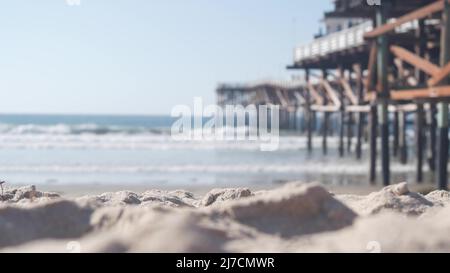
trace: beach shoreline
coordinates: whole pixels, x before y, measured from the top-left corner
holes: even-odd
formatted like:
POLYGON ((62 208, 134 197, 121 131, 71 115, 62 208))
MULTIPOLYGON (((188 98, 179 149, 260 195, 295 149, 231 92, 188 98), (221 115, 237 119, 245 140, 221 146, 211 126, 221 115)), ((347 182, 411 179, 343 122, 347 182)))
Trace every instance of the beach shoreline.
MULTIPOLYGON (((208 185, 204 184, 198 185, 170 185, 166 184, 155 186, 144 183, 124 184, 119 184, 115 183, 109 184, 43 184, 38 186, 42 191, 51 192, 55 192, 66 198, 74 198, 81 197, 85 195, 99 195, 106 192, 117 192, 122 191, 143 192, 154 189, 169 191, 174 191, 179 190, 191 192, 196 196, 200 197, 212 190, 216 188, 236 188, 243 187, 248 188, 254 192, 268 190, 273 190, 289 183, 307 183, 300 181, 293 181, 289 182, 284 182, 268 184, 267 183, 259 184, 248 184, 236 183, 225 186, 219 185, 208 185)), ((327 190, 335 194, 367 195, 373 192, 378 191, 382 188, 380 185, 334 185, 323 185, 327 190)), ((411 183, 407 185, 412 191, 426 194, 436 189, 434 183, 411 183)), ((318 182, 308 182, 315 183, 321 184, 318 182)))

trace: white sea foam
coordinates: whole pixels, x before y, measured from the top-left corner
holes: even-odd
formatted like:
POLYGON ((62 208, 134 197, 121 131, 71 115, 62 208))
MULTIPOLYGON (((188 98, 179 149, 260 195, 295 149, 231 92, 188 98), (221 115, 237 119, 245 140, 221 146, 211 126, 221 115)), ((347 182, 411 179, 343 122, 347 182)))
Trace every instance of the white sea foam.
MULTIPOLYGON (((102 126, 94 124, 69 125, 65 124, 49 125, 37 125, 33 124, 17 125, 0 124, 0 149, 145 149, 149 150, 188 149, 198 150, 225 149, 250 150, 260 150, 261 141, 243 141, 197 140, 176 141, 171 138, 170 133, 168 129, 159 129, 140 127, 110 126, 102 126)), ((286 150, 301 149, 306 147, 306 138, 299 136, 282 136, 280 140, 279 150, 286 150)), ((330 138, 329 145, 332 147, 337 145, 337 138, 330 138)), ((248 132, 248 128, 237 128, 239 132, 248 132)), ((320 144, 321 140, 317 138, 314 141, 316 146, 320 144)))
MULTIPOLYGON (((271 174, 281 173, 326 175, 337 174, 365 175, 368 171, 367 164, 352 165, 340 163, 324 164, 320 162, 310 162, 301 164, 253 164, 231 165, 133 165, 129 166, 119 165, 80 165, 76 164, 72 165, 6 165, 0 166, 0 172, 4 173, 11 172, 17 172, 38 173, 42 172, 55 173, 205 173, 216 174, 224 173, 228 174, 235 173, 258 174, 266 173, 271 174)), ((394 164, 393 173, 413 172, 415 167, 412 165, 406 165, 394 164)))
POLYGON ((74 125, 62 124, 48 125, 26 124, 17 125, 5 124, 0 124, 0 134, 15 135, 87 135, 95 135, 118 134, 123 135, 146 134, 156 134, 154 135, 168 133, 168 129, 164 130, 135 126, 120 126, 91 124, 87 123, 88 124, 78 124, 74 125))
MULTIPOLYGON (((198 150, 227 149, 248 150, 260 150, 260 141, 172 141, 169 136, 162 135, 158 136, 154 135, 85 135, 47 135, 43 134, 35 135, 20 135, 0 134, 0 149, 133 149, 162 150, 174 149, 173 150, 187 149, 198 150)), ((278 150, 289 150, 302 149, 306 147, 306 138, 302 137, 286 137, 281 140, 280 145, 278 150)), ((330 147, 335 147, 337 143, 336 139, 330 139, 329 143, 330 147)), ((313 144, 317 146, 321 144, 321 139, 316 139, 313 144)))

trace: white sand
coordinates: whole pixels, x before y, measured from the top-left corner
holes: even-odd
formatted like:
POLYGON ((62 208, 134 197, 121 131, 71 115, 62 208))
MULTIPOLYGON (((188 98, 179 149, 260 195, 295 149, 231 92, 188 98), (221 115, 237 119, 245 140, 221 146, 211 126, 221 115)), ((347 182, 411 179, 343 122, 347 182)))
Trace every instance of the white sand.
POLYGON ((406 184, 394 185, 367 195, 334 195, 318 184, 293 183, 273 190, 252 192, 246 188, 214 189, 200 198, 187 191, 157 190, 148 190, 137 193, 129 191, 111 192, 98 195, 64 198, 55 193, 41 192, 32 187, 6 190, 0 205, 0 252, 217 252, 421 252, 450 252, 450 193, 437 190, 427 195, 410 192, 406 184))

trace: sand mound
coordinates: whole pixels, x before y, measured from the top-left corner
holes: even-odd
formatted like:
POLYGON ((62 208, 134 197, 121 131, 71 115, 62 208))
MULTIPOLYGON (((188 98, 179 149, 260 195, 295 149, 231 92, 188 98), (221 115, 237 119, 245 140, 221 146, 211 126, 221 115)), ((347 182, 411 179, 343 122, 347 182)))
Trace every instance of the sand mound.
POLYGON ((65 238, 78 237, 84 234, 91 229, 90 218, 92 210, 88 208, 79 206, 74 202, 63 200, 58 200, 45 203, 40 203, 36 205, 30 205, 26 207, 6 206, 0 207, 0 247, 18 244, 33 240, 44 238, 65 238))
POLYGON ((208 206, 220 204, 224 202, 252 196, 252 192, 249 189, 245 188, 238 188, 236 189, 230 188, 226 189, 214 189, 207 193, 200 203, 200 206, 208 206))
POLYGON ((147 191, 140 195, 141 205, 156 205, 154 204, 172 207, 193 207, 193 205, 196 200, 193 194, 189 192, 180 190, 170 192, 157 190, 150 190, 152 191, 147 191))
POLYGON ((240 188, 229 188, 227 189, 214 189, 207 193, 203 198, 199 200, 195 198, 193 193, 181 190, 172 191, 150 190, 144 192, 140 194, 128 191, 110 192, 95 196, 85 196, 77 199, 76 201, 82 204, 88 204, 95 207, 108 206, 125 206, 129 205, 152 206, 156 205, 168 207, 199 207, 215 205, 242 198, 252 196, 250 189, 240 188))
POLYGON ((338 199, 351 208, 360 215, 366 215, 375 214, 386 211, 394 211, 403 213, 409 215, 420 215, 435 205, 432 200, 427 199, 426 197, 420 194, 410 192, 406 183, 399 184, 386 187, 380 191, 365 196, 343 195, 337 196, 338 199))
POLYGON ((0 209, 0 252, 226 252, 415 252, 450 251, 450 240, 447 233, 450 228, 450 206, 445 206, 450 196, 448 192, 437 191, 425 196, 409 192, 406 184, 393 185, 366 196, 333 196, 322 187, 315 184, 291 184, 281 188, 253 195, 244 189, 213 190, 202 199, 195 199, 191 193, 183 191, 170 192, 153 190, 138 194, 126 191, 87 197, 71 201, 62 199, 42 202, 29 202, 23 205, 4 202, 0 209), (364 217, 359 216, 343 203, 348 204, 364 217))
POLYGON ((76 199, 76 201, 82 204, 88 204, 95 207, 108 206, 124 206, 133 205, 150 206, 157 205, 173 207, 192 207, 194 202, 196 201, 192 193, 184 191, 170 191, 172 192, 157 190, 150 190, 140 194, 129 191, 110 192, 95 196, 86 196, 76 199))
POLYGON ((224 247, 228 240, 227 232, 222 227, 216 228, 203 222, 207 220, 204 215, 190 210, 186 211, 182 210, 144 207, 114 207, 97 214, 96 219, 108 219, 108 226, 103 221, 101 229, 98 225, 96 231, 76 240, 42 240, 32 242, 16 247, 0 250, 6 252, 89 252, 113 253, 122 252, 162 252, 167 253, 178 252, 187 253, 191 252, 200 253, 212 253, 225 252, 224 247))
MULTIPOLYGON (((37 206, 23 211, 40 219, 42 213, 37 213, 36 209, 49 212, 44 219, 38 220, 39 226, 42 221, 52 222, 52 226, 67 224, 64 215, 70 214, 75 221, 79 217, 75 232, 62 231, 58 234, 52 235, 52 228, 47 232, 40 232, 27 238, 19 234, 10 233, 10 238, 19 237, 22 242, 45 238, 63 238, 82 237, 77 240, 85 251, 94 252, 150 251, 183 252, 220 252, 225 250, 228 243, 260 236, 290 237, 337 229, 350 225, 356 216, 352 211, 336 200, 324 189, 317 185, 291 185, 267 194, 228 202, 223 205, 200 209, 192 208, 173 208, 157 206, 146 207, 138 206, 123 206, 127 200, 149 196, 150 191, 136 197, 128 192, 101 195, 103 204, 110 202, 111 206, 94 206, 95 211, 89 210, 81 216, 79 211, 72 212, 51 207, 56 205, 37 206), (61 217, 56 222, 51 217, 61 217)), ((57 247, 59 252, 68 250, 64 245, 69 240, 55 241, 45 240, 46 249, 51 250, 57 247)), ((225 195, 235 199, 245 194, 243 190, 228 190, 223 192, 220 203, 226 200, 225 195)), ((75 202, 65 201, 65 206, 81 209, 75 202)), ((193 198, 190 196, 178 191, 179 198, 193 198)), ((7 215, 4 219, 17 218, 17 215, 7 215)), ((28 235, 29 227, 22 231, 28 235)), ((23 222, 31 221, 28 216, 23 222)), ((2 245, 12 245, 11 241, 2 245)), ((33 249, 32 245, 28 244, 29 249, 33 249)))
POLYGON ((302 242, 296 242, 300 246, 296 251, 309 252, 385 252, 389 253, 394 252, 450 252, 450 238, 447 233, 450 228, 450 208, 446 207, 435 217, 417 219, 391 212, 367 218, 361 218, 355 222, 355 225, 338 232, 325 234, 321 236, 316 235, 302 242))
MULTIPOLYGON (((127 252, 194 252, 198 253, 211 252, 223 252, 224 245, 227 241, 227 232, 222 228, 214 227, 205 223, 208 220, 203 215, 193 212, 173 211, 169 213, 160 211, 153 211, 153 213, 140 219, 137 226, 131 225, 124 229, 116 229, 111 232, 114 238, 121 238, 122 247, 125 247, 127 252)), ((98 246, 93 245, 95 253, 98 246)), ((106 246, 111 244, 111 242, 107 242, 106 246)))
POLYGON ((331 230, 336 230, 352 224, 356 216, 354 212, 332 197, 330 193, 320 186, 315 184, 298 186, 293 184, 266 194, 240 200, 226 205, 215 212, 221 217, 229 217, 245 225, 250 226, 264 233, 276 234, 285 237, 289 237, 302 235, 331 230))
POLYGON ((60 198, 60 194, 49 192, 45 192, 37 191, 35 185, 30 186, 15 188, 6 188, 4 191, 2 196, 0 196, 0 202, 9 203, 19 203, 17 202, 25 203, 29 201, 36 201, 36 199, 44 198, 45 200, 52 199, 60 198))
POLYGON ((426 198, 434 203, 435 203, 443 205, 450 205, 450 192, 446 191, 442 191, 440 190, 438 191, 434 191, 425 196, 427 197, 426 198))

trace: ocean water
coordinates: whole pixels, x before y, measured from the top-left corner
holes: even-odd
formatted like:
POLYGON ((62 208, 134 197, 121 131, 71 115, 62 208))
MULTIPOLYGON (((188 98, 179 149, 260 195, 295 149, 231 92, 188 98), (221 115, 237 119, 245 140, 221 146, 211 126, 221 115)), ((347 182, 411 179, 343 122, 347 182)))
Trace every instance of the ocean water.
MULTIPOLYGON (((174 119, 168 116, 110 116, 64 115, 0 115, 0 179, 12 184, 82 184, 147 185, 151 187, 178 186, 182 187, 197 186, 248 186, 255 185, 268 186, 283 183, 287 181, 317 181, 326 184, 349 185, 367 184, 368 163, 366 158, 357 162, 353 153, 341 159, 337 154, 337 138, 331 137, 329 143, 329 155, 324 157, 321 151, 321 136, 314 139, 315 150, 313 154, 307 154, 305 137, 298 133, 281 133, 279 150, 268 152, 261 152, 259 143, 250 141, 174 141, 170 135, 170 128, 174 119)), ((404 166, 393 163, 394 180, 402 181, 414 178, 414 164, 404 166)))

